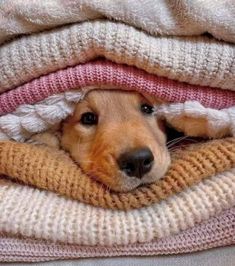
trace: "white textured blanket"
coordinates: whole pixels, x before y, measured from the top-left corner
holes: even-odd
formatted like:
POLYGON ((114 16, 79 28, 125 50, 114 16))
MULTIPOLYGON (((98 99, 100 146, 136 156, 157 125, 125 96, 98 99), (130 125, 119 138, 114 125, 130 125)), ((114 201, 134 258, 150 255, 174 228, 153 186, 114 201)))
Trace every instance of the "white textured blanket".
POLYGON ((49 0, 45 1, 31 0, 0 0, 0 43, 14 36, 21 34, 29 33, 51 28, 61 25, 75 22, 105 18, 120 21, 144 30, 155 35, 200 35, 206 32, 212 34, 215 38, 231 42, 235 42, 235 0, 179 0, 175 1, 161 0, 101 0, 49 0))
POLYGON ((229 44, 205 37, 153 37, 130 26, 120 23, 116 23, 108 21, 94 21, 71 25, 57 29, 58 30, 47 31, 17 39, 0 47, 0 92, 6 91, 40 76, 61 69, 90 61, 98 57, 103 57, 117 63, 133 65, 150 73, 176 80, 182 81, 193 84, 234 90, 235 70, 235 45, 229 44))

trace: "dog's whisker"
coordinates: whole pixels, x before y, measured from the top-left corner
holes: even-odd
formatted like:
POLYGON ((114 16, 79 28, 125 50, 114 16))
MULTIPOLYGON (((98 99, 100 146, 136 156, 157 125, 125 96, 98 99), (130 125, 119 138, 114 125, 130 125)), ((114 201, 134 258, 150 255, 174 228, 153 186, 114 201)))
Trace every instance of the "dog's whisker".
POLYGON ((176 139, 175 140, 168 143, 167 142, 167 147, 170 148, 178 143, 180 143, 182 141, 188 139, 186 140, 190 140, 191 139, 187 136, 183 136, 185 137, 181 137, 176 139))
POLYGON ((171 140, 166 143, 167 145, 172 143, 172 142, 184 140, 186 138, 188 138, 188 136, 183 136, 181 137, 175 138, 171 140))

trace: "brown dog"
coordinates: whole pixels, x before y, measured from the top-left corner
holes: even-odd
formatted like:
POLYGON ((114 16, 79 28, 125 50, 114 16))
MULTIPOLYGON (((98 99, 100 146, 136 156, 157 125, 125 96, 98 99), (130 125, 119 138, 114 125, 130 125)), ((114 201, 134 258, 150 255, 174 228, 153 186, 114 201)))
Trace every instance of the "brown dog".
POLYGON ((73 158, 85 172, 114 191, 128 191, 133 189, 142 184, 152 183, 163 176, 167 170, 170 163, 170 157, 166 145, 166 137, 162 125, 153 115, 153 107, 151 102, 138 93, 113 90, 94 90, 87 94, 84 100, 77 104, 74 114, 65 121, 63 128, 61 143, 62 147, 70 153, 73 158))

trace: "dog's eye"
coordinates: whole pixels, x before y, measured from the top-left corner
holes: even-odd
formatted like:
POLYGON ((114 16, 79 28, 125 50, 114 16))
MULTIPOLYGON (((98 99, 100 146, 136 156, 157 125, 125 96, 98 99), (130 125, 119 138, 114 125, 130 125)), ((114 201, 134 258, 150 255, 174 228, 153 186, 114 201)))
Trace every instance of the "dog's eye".
POLYGON ((152 114, 154 111, 154 107, 148 104, 142 104, 141 107, 141 112, 145 114, 152 114))
POLYGON ((87 112, 83 114, 82 114, 80 122, 84 125, 96 125, 98 122, 98 116, 95 114, 91 112, 87 112))

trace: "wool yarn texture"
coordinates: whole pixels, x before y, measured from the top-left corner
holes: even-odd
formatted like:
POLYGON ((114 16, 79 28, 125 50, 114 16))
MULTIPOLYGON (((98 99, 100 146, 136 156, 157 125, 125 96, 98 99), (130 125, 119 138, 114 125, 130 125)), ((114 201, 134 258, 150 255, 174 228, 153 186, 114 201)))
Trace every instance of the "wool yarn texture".
POLYGON ((41 77, 0 95, 0 115, 13 112, 21 105, 30 104, 35 104, 53 95, 72 90, 75 88, 80 89, 86 87, 86 93, 90 86, 100 87, 109 89, 116 88, 134 91, 144 94, 147 94, 160 99, 165 102, 182 103, 186 101, 196 101, 200 103, 205 107, 209 107, 215 109, 224 109, 235 105, 235 92, 228 90, 222 90, 218 88, 191 85, 183 82, 179 82, 165 78, 150 74, 137 68, 111 62, 107 60, 98 60, 78 65, 54 72, 41 77))
POLYGON ((101 257, 124 256, 141 256, 177 254, 189 252, 193 252, 217 247, 235 244, 234 232, 235 220, 235 207, 222 212, 221 214, 207 220, 177 234, 145 243, 139 243, 126 245, 106 246, 85 246, 68 244, 42 240, 40 239, 22 237, 5 234, 0 234, 0 260, 5 262, 22 261, 36 262, 37 261, 46 261, 60 259, 73 259, 78 258, 101 257))
POLYGON ((90 205, 66 199, 51 192, 43 191, 30 187, 12 183, 2 180, 0 187, 0 232, 17 235, 67 243, 83 245, 102 245, 106 246, 119 245, 126 245, 139 242, 148 242, 158 238, 162 238, 174 234, 192 227, 199 223, 219 214, 224 210, 231 208, 235 203, 235 168, 205 180, 198 184, 166 199, 160 202, 144 208, 126 211, 117 211, 94 207, 90 205))
POLYGON ((138 188, 130 192, 124 193, 116 193, 108 190, 94 180, 84 174, 78 166, 68 155, 57 150, 49 149, 46 147, 37 146, 30 144, 24 144, 12 142, 0 142, 0 174, 7 176, 14 180, 20 181, 26 184, 49 190, 79 201, 104 208, 119 209, 127 210, 133 208, 139 208, 148 206, 183 190, 187 187, 191 186, 210 176, 229 170, 235 166, 235 138, 228 138, 221 140, 216 140, 202 144, 191 145, 187 150, 187 148, 172 155, 172 160, 170 168, 164 178, 148 186, 138 188))
POLYGON ((178 35, 182 36, 189 35, 199 35, 208 32, 216 38, 230 42, 235 42, 235 24, 234 20, 235 4, 233 0, 213 1, 214 2, 197 0, 193 1, 181 0, 171 2, 164 0, 151 0, 153 1, 142 0, 141 2, 133 0, 119 1, 76 0, 72 1, 62 1, 58 0, 50 1, 26 1, 20 0, 16 1, 11 0, 0 2, 0 43, 13 37, 22 34, 28 34, 33 32, 40 31, 58 26, 71 23, 104 18, 123 22, 141 29, 154 35, 178 35))
MULTIPOLYGON (((52 95, 42 101, 35 104, 24 104, 19 106, 14 112, 1 116, 0 117, 0 140, 10 140, 10 139, 22 142, 26 141, 34 134, 46 131, 58 124, 69 115, 73 113, 75 106, 75 104, 82 100, 83 98, 90 89, 94 89, 94 87, 84 88, 82 90, 74 91, 68 91, 64 93, 52 95)), ((196 134, 190 130, 191 120, 180 120, 180 118, 185 117, 195 119, 204 119, 206 122, 206 131, 203 137, 216 138, 226 136, 235 136, 235 107, 232 107, 220 110, 203 107, 200 103, 188 101, 184 103, 161 104, 155 107, 155 115, 168 121, 171 125, 189 136, 194 136, 201 137, 201 134, 196 134), (224 135, 220 136, 222 131, 224 135)))
POLYGON ((14 88, 42 75, 92 60, 98 57, 103 57, 117 63, 121 63, 135 66, 150 73, 176 80, 186 82, 192 84, 234 90, 235 62, 235 49, 234 45, 203 36, 195 37, 155 37, 147 34, 131 26, 116 22, 104 21, 92 21, 62 27, 54 30, 37 33, 14 40, 1 46, 0 53, 0 91, 2 92, 14 88))
POLYGON ((0 1, 0 261, 8 262, 21 261, 35 262, 48 260, 93 257, 172 254, 191 252, 235 244, 235 41, 235 2, 231 0, 209 2, 180 0, 170 3, 166 0, 140 1, 129 0, 119 1, 76 0, 70 1, 16 1, 0 1), (65 151, 37 144, 37 133, 57 134, 58 127, 63 120, 74 112, 75 106, 93 89, 116 89, 140 93, 162 101, 154 107, 154 116, 164 120, 172 127, 188 136, 207 137, 204 141, 179 148, 171 152, 172 163, 164 177, 154 183, 123 193, 112 192, 84 173, 65 151), (203 121, 204 131, 197 131, 194 121, 203 121))

